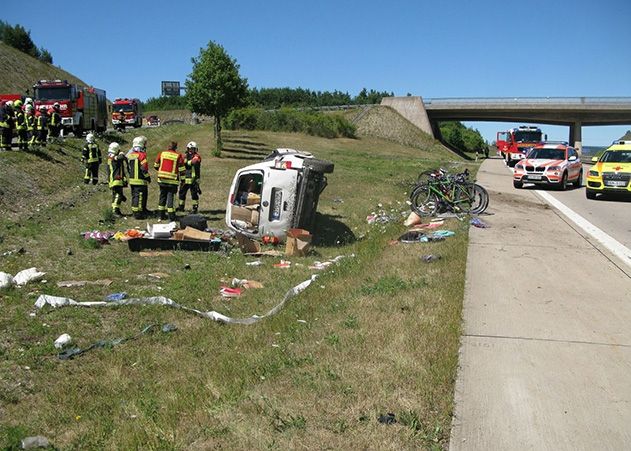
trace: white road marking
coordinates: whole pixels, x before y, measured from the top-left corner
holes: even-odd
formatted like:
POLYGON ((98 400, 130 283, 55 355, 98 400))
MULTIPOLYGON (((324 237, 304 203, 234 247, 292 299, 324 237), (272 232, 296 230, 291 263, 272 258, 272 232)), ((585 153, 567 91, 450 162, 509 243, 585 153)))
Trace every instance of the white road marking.
POLYGON ((631 267, 631 250, 599 228, 595 226, 554 197, 545 191, 537 191, 535 192, 551 205, 557 209, 584 231, 603 245, 607 249, 626 264, 631 267))

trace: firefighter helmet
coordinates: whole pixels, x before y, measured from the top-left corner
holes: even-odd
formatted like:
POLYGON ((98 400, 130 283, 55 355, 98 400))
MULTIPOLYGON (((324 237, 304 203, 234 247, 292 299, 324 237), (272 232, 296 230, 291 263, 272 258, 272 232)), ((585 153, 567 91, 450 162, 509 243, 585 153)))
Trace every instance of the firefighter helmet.
POLYGON ((53 105, 54 110, 55 109, 59 109, 60 108, 60 104, 57 102, 56 101, 53 105))
POLYGON ((17 101, 16 99, 13 103, 14 108, 21 108, 21 107, 23 104, 21 100, 19 98, 17 101))
POLYGON ((147 141, 146 137, 142 136, 137 136, 139 137, 135 137, 132 142, 132 147, 137 147, 144 148, 146 145, 146 141, 147 141))
POLYGON ((41 105, 39 108, 39 110, 43 112, 47 110, 47 109, 46 105, 41 105))
POLYGON ((188 143, 186 147, 188 149, 197 149, 197 143, 193 141, 192 141, 188 143))
POLYGON ((88 133, 86 137, 86 142, 89 143, 94 143, 95 139, 93 134, 92 133, 88 133))
POLYGON ((108 150, 108 154, 111 155, 117 155, 120 151, 121 150, 120 146, 117 142, 113 142, 109 144, 108 150))
POLYGON ((25 100, 25 104, 30 104, 32 105, 33 103, 33 99, 29 97, 28 96, 25 100))
POLYGON ((13 101, 9 100, 10 101, 6 101, 5 105, 10 108, 14 107, 13 106, 13 101))

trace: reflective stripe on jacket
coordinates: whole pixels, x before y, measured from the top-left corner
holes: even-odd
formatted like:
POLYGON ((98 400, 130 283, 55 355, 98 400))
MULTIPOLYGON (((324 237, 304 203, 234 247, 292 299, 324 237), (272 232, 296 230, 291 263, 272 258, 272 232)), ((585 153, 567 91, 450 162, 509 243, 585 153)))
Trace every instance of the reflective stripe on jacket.
POLYGON ((127 186, 127 162, 124 154, 120 154, 108 158, 108 173, 109 187, 111 188, 117 186, 127 186))
POLYGON ((100 163, 102 156, 99 146, 95 143, 89 143, 84 146, 82 153, 83 159, 86 163, 100 163))
POLYGON ((183 156, 175 150, 167 150, 159 153, 154 164, 154 168, 158 170, 158 179, 159 183, 178 184, 180 178, 183 174, 185 170, 185 164, 183 156))
POLYGON ((147 157, 145 152, 139 151, 133 151, 128 154, 129 182, 132 185, 147 185, 149 178, 147 157))
POLYGON ((196 153, 191 154, 187 152, 186 156, 185 167, 185 184, 192 184, 200 179, 201 165, 201 156, 196 153), (196 161, 194 164, 192 161, 196 156, 196 161))

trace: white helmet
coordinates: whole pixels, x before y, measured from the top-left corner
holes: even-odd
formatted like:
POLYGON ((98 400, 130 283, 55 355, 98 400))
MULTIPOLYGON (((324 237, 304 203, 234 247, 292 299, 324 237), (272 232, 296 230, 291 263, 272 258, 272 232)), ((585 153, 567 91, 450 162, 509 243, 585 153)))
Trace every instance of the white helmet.
POLYGON ((113 142, 109 144, 108 150, 108 154, 111 155, 117 155, 120 151, 120 146, 117 142, 113 142))
POLYGON ((27 97, 24 102, 26 104, 31 104, 32 106, 33 102, 33 99, 29 97, 27 97))
POLYGON ((13 101, 9 100, 10 101, 5 102, 5 105, 12 108, 13 106, 13 101))
POLYGON ((143 136, 137 136, 139 137, 135 137, 132 142, 132 147, 138 147, 143 148, 146 146, 147 138, 143 136))
POLYGON ((186 147, 188 149, 197 149, 197 143, 193 141, 192 141, 188 143, 186 147))
POLYGON ((89 143, 94 143, 94 141, 95 139, 93 134, 92 133, 88 133, 86 137, 86 142, 89 143))

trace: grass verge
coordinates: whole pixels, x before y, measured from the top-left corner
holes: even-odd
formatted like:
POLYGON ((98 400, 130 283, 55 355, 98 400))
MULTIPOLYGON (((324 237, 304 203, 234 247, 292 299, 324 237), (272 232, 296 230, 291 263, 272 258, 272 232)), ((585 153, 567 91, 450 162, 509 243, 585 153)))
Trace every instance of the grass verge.
MULTIPOLYGON (((0 292, 0 446, 10 448, 26 435, 45 435, 59 448, 82 449, 335 448, 446 448, 451 418, 461 314, 468 225, 453 219, 448 225, 457 235, 442 242, 408 245, 390 243, 406 229, 400 223, 409 184, 421 170, 437 166, 461 165, 446 151, 426 152, 375 138, 329 140, 297 134, 229 131, 225 135, 226 149, 221 159, 208 156, 212 139, 210 127, 182 125, 130 132, 124 138, 131 143, 132 133, 148 135, 150 159, 170 141, 197 141, 203 154, 201 209, 213 227, 222 227, 226 193, 236 168, 258 160, 275 147, 293 147, 313 152, 318 157, 334 161, 336 166, 319 204, 320 243, 311 256, 293 259, 291 269, 274 268, 275 258, 256 268, 244 265, 250 259, 235 251, 226 256, 212 253, 180 252, 161 258, 141 257, 119 242, 99 247, 83 241, 79 232, 95 229, 125 230, 145 223, 120 218, 113 226, 99 223, 110 197, 105 185, 83 186, 80 164, 74 154, 82 143, 71 140, 43 151, 62 163, 52 163, 33 155, 0 154, 0 162, 29 177, 33 191, 11 215, 0 219, 0 253, 22 246, 26 253, 0 257, 0 270, 13 273, 33 265, 46 272, 46 282, 0 292), (253 326, 226 326, 163 307, 126 307, 102 309, 63 309, 30 315, 38 293, 68 296, 77 300, 99 300, 111 292, 126 291, 131 296, 165 295, 185 305, 241 317, 266 312, 289 288, 311 276, 310 263, 339 255, 349 256, 321 274, 315 282, 279 314, 253 326), (80 347, 99 340, 131 336, 149 324, 177 324, 177 332, 148 334, 115 347, 95 350, 68 362, 57 359, 52 343, 61 333, 69 333, 80 347), (265 289, 248 291, 240 298, 225 300, 219 296, 220 279, 249 278, 263 282, 265 289), (62 280, 93 280, 112 279, 112 285, 58 288, 55 283, 62 280), (367 225, 366 216, 379 208, 398 219, 390 223, 367 225), (443 259, 431 264, 421 263, 420 255, 439 252, 443 259), (378 415, 394 412, 397 423, 388 425, 377 422, 378 415), (64 183, 55 191, 51 176, 64 183), (168 273, 158 280, 149 274, 168 273)), ((156 208, 156 187, 150 186, 150 208, 156 208)), ((29 192, 21 178, 14 189, 29 192)))

